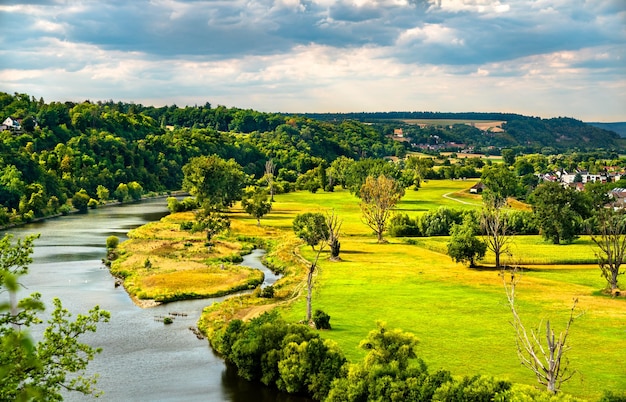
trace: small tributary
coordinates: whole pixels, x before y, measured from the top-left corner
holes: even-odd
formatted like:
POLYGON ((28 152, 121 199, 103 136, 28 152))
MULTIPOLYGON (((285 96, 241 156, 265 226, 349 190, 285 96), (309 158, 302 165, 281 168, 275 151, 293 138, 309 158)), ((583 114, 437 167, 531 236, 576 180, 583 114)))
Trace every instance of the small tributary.
MULTIPOLYGON (((18 237, 40 232, 41 236, 36 242, 30 272, 22 281, 25 286, 22 296, 36 291, 41 293, 49 310, 53 296, 60 298, 64 306, 73 313, 85 313, 96 304, 112 313, 111 322, 99 326, 96 334, 88 334, 84 339, 87 343, 104 349, 89 366, 90 372, 99 374, 98 388, 105 392, 100 401, 297 401, 301 400, 240 379, 213 353, 206 340, 199 340, 190 329, 196 325, 203 308, 227 297, 174 302, 147 309, 137 307, 122 287, 115 288, 114 279, 100 261, 105 254, 105 243, 108 236, 115 235, 124 240, 128 230, 167 215, 166 199, 156 199, 137 204, 117 206, 93 210, 86 215, 74 215, 32 224, 6 231, 18 237), (173 324, 167 325, 155 320, 155 316, 167 315, 171 312, 185 313, 176 317, 173 324)), ((277 277, 260 262, 264 250, 256 250, 244 258, 243 265, 263 270, 265 274, 264 286, 274 283, 277 277)), ((93 400, 71 392, 65 398, 70 401, 93 400)))

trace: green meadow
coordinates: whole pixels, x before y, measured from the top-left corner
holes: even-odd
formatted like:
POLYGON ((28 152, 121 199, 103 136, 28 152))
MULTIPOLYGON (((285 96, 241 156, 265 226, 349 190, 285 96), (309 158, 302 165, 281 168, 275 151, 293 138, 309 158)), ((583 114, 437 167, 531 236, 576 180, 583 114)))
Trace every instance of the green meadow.
MULTIPOLYGON (((539 386, 533 373, 522 366, 518 360, 511 318, 499 271, 493 269, 493 257, 488 254, 480 267, 474 270, 453 262, 445 253, 447 238, 386 238, 387 244, 378 244, 370 229, 362 222, 358 199, 343 189, 330 193, 297 192, 276 195, 272 212, 260 220, 267 233, 283 232, 284 237, 291 231, 291 222, 298 213, 309 211, 324 212, 333 209, 342 221, 340 262, 331 262, 324 258, 320 259, 313 297, 313 309, 321 309, 331 316, 332 330, 322 332, 323 337, 336 341, 349 359, 355 361, 365 356, 357 345, 375 326, 377 320, 385 321, 390 328, 398 328, 415 333, 420 340, 418 353, 433 370, 440 368, 449 370, 455 375, 485 374, 519 383, 539 386)), ((548 320, 558 333, 564 326, 574 299, 578 299, 576 313, 581 315, 573 324, 568 342, 571 347, 567 354, 572 368, 578 371, 574 378, 563 385, 562 390, 575 396, 597 401, 604 390, 619 391, 626 389, 626 298, 609 298, 600 292, 606 285, 596 265, 590 240, 584 237, 569 245, 551 245, 537 236, 519 236, 512 241, 509 262, 523 266, 522 278, 517 287, 518 310, 528 329, 548 320)), ((480 207, 481 198, 467 192, 473 181, 427 181, 418 192, 408 188, 397 210, 412 217, 439 206, 464 209, 480 207)), ((278 307, 286 320, 297 321, 304 319, 306 310, 304 292, 298 297, 278 307)), ((232 217, 238 221, 238 230, 256 226, 256 221, 235 208, 232 217)), ((302 245, 297 251, 311 261, 315 252, 302 245)))

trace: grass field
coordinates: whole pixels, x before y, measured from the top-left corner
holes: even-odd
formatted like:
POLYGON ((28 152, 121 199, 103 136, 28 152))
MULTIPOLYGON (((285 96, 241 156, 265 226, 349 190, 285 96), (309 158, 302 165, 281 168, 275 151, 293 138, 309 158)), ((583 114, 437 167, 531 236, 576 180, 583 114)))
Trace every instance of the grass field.
MULTIPOLYGON (((377 320, 384 320, 391 326, 415 333, 421 341, 418 352, 431 369, 444 368, 456 375, 485 374, 524 384, 537 385, 534 374, 521 366, 517 358, 513 330, 509 323, 511 318, 499 273, 488 266, 493 258, 488 255, 483 268, 471 269, 453 262, 444 252, 447 238, 417 238, 414 245, 407 243, 407 239, 387 238, 388 244, 378 244, 370 229, 361 220, 358 199, 343 190, 332 193, 321 192, 315 194, 300 192, 277 195, 272 212, 260 221, 267 231, 291 233, 291 221, 298 213, 333 209, 343 221, 341 243, 341 262, 320 261, 312 305, 330 314, 333 330, 320 333, 323 337, 335 340, 350 360, 360 359, 364 354, 357 346, 375 326, 377 320)), ((579 300, 577 311, 584 313, 572 326, 569 342, 572 348, 568 353, 571 366, 580 373, 563 386, 563 390, 576 396, 597 400, 604 390, 620 391, 626 389, 626 300, 609 298, 599 293, 605 283, 593 261, 593 250, 588 238, 582 238, 570 245, 553 245, 545 242, 538 236, 519 236, 512 245, 513 260, 525 268, 517 293, 518 309, 529 328, 549 319, 558 332, 563 327, 574 298, 579 300)), ((408 190, 397 209, 412 216, 436 207, 478 208, 481 198, 466 193, 473 181, 427 181, 419 191, 408 190)), ((306 310, 304 296, 280 306, 284 318, 294 321, 303 320, 306 310)), ((234 213, 241 231, 254 227, 256 222, 235 209, 234 213)), ((300 247, 300 253, 307 258, 314 258, 310 247, 300 247)))

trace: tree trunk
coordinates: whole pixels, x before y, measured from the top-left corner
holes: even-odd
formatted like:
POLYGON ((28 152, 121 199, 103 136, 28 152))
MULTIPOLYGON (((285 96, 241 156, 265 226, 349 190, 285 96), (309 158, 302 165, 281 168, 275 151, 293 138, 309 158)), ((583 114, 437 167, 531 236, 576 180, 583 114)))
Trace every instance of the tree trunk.
POLYGON ((496 251, 495 252, 495 259, 496 269, 499 269, 501 267, 500 262, 500 251, 498 250, 496 251))
POLYGON ((307 323, 310 323, 312 318, 312 288, 313 282, 312 282, 314 270, 315 270, 315 264, 312 264, 310 267, 307 279, 307 298, 306 296, 307 304, 307 318, 306 316, 307 323))

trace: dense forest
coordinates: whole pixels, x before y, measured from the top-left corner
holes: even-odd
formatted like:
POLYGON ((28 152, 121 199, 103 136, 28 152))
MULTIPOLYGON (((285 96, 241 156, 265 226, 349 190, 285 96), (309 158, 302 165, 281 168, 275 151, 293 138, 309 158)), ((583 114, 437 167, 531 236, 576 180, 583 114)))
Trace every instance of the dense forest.
MULTIPOLYGON (((394 119, 416 118, 415 113, 394 113, 327 115, 287 115, 209 105, 179 107, 175 105, 158 107, 111 101, 49 102, 24 94, 0 93, 0 117, 19 122, 18 126, 4 127, 0 134, 0 224, 9 223, 11 219, 29 219, 63 211, 71 198, 74 206, 116 198, 120 200, 147 192, 159 192, 180 189, 183 177, 182 168, 194 156, 215 154, 225 159, 233 159, 243 167, 251 182, 262 178, 266 161, 271 159, 276 167, 276 181, 296 184, 299 179, 302 188, 307 188, 307 181, 317 168, 320 176, 334 161, 337 166, 344 159, 363 161, 391 156, 404 157, 407 152, 422 145, 439 144, 442 151, 451 142, 497 154, 504 148, 514 149, 515 154, 535 152, 549 153, 568 150, 585 151, 602 148, 598 155, 615 158, 619 136, 612 132, 589 126, 577 120, 561 118, 545 120, 512 114, 468 114, 420 113, 418 117, 443 118, 501 119, 506 121, 502 133, 488 133, 470 125, 426 126, 410 125, 394 119), (402 127, 405 134, 402 141, 393 140, 393 132, 402 127), (379 119, 374 123, 361 120, 379 119)), ((431 170, 428 177, 477 177, 475 166, 449 166, 438 173, 431 170)))

